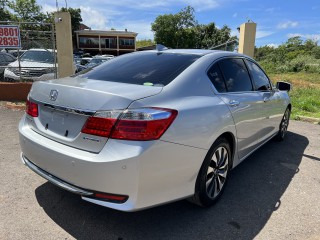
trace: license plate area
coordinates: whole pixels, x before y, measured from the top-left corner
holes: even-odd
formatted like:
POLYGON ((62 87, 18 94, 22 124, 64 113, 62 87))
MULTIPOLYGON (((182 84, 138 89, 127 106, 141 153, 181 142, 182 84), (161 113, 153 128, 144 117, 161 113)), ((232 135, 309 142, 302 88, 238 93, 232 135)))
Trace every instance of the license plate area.
POLYGON ((53 136, 57 134, 62 137, 74 138, 80 133, 83 126, 87 118, 87 116, 75 113, 63 111, 44 106, 40 107, 39 119, 45 133, 53 136))

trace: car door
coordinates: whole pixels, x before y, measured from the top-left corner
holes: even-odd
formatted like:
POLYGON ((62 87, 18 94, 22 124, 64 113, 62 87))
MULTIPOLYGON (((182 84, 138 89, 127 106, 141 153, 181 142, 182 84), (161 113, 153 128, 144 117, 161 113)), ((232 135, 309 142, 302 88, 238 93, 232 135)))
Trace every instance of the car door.
POLYGON ((262 124, 262 128, 260 133, 260 137, 261 141, 263 141, 271 137, 275 133, 279 130, 279 126, 283 113, 283 109, 281 105, 281 100, 278 92, 273 89, 272 85, 269 79, 262 69, 255 63, 253 61, 246 59, 245 62, 248 68, 250 74, 253 81, 254 89, 261 97, 263 101, 261 105, 262 117, 263 117, 262 124))
POLYGON ((240 160, 245 157, 255 149, 259 143, 259 138, 262 125, 261 105, 262 97, 259 92, 254 91, 253 85, 244 62, 242 58, 224 58, 213 65, 208 71, 208 75, 216 89, 220 98, 227 104, 232 115, 236 127, 237 135, 238 156, 240 160))

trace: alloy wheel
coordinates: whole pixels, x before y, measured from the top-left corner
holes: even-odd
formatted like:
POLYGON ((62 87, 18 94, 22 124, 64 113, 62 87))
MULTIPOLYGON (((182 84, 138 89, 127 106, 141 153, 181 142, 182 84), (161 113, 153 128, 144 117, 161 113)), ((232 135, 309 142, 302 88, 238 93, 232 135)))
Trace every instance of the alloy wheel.
POLYGON ((206 191, 209 198, 213 199, 217 197, 221 191, 222 190, 227 178, 229 163, 229 157, 228 152, 226 148, 222 146, 219 146, 213 154, 210 163, 208 167, 206 181, 206 191))
POLYGON ((287 109, 284 115, 281 123, 280 130, 281 138, 285 138, 284 137, 287 131, 289 123, 290 112, 289 109, 287 109))

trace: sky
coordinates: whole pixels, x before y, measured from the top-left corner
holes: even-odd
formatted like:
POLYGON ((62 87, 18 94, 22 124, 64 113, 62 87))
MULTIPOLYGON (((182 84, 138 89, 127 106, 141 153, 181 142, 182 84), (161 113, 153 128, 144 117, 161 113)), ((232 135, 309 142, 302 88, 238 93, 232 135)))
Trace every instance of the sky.
MULTIPOLYGON (((213 21, 219 28, 226 24, 231 30, 232 35, 238 35, 237 29, 241 24, 250 20, 257 23, 256 46, 262 46, 267 45, 275 47, 286 42, 288 38, 296 36, 301 36, 303 40, 308 39, 312 39, 320 42, 320 0, 266 0, 262 1, 254 0, 188 0, 184 1, 178 0, 173 1, 161 0, 137 0, 133 1, 127 0, 106 1, 100 0, 87 0, 83 1, 69 0, 57 0, 59 8, 64 7, 81 8, 83 23, 95 30, 109 30, 113 28, 117 30, 122 30, 126 29, 138 33, 137 40, 152 39, 154 35, 151 29, 151 25, 155 20, 157 16, 165 14, 174 14, 178 12, 186 6, 192 6, 195 10, 195 17, 199 24, 207 24, 213 21)), ((37 3, 42 6, 42 11, 47 12, 56 11, 56 0, 37 0, 37 3)))

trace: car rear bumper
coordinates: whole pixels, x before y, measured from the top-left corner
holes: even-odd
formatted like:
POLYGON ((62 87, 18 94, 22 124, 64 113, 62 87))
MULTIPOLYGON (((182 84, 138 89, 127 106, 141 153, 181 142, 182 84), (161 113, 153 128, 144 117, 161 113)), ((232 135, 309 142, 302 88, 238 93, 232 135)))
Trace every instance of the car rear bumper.
POLYGON ((191 196, 194 192, 195 183, 197 175, 207 150, 161 141, 123 141, 110 139, 100 153, 92 153, 61 144, 45 137, 35 132, 25 124, 25 117, 23 117, 19 125, 20 141, 23 162, 36 173, 58 186, 70 191, 81 195, 84 200, 107 207, 123 211, 133 211, 191 196), (96 191, 130 196, 125 203, 112 203, 91 198, 89 193, 96 191), (86 191, 89 195, 80 192, 86 191))
POLYGON ((38 167, 31 162, 21 153, 21 159, 23 163, 33 171, 55 185, 73 193, 78 194, 84 196, 91 196, 95 193, 79 188, 74 186, 68 183, 63 181, 47 172, 38 167))

